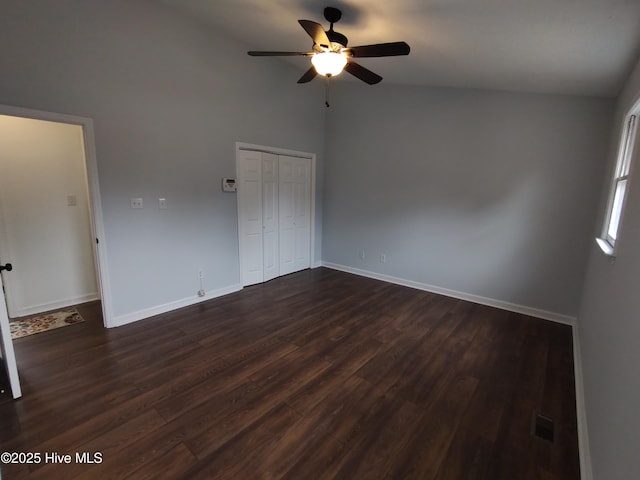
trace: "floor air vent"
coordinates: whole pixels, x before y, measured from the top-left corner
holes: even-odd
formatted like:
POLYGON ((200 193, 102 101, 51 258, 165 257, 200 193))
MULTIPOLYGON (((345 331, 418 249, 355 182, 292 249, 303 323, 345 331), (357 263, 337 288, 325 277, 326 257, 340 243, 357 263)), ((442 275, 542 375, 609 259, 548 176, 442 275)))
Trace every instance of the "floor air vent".
POLYGON ((536 412, 534 415, 532 431, 533 435, 542 439, 552 442, 554 441, 554 424, 552 419, 536 412))

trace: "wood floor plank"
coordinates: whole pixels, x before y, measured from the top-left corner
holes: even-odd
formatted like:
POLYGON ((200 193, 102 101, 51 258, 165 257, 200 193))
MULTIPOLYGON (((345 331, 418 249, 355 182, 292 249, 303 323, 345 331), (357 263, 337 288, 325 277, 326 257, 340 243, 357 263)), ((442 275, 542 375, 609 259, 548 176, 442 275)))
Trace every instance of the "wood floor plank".
POLYGON ((435 400, 424 414, 419 426, 414 429, 407 441, 407 448, 399 453, 389 471, 391 477, 397 479, 412 479, 429 480, 434 479, 441 468, 453 438, 469 405, 469 399, 472 398, 478 383, 477 379, 470 377, 460 377, 452 375, 450 380, 441 391, 439 398, 435 400))
POLYGON ((541 400, 547 364, 548 338, 543 327, 545 322, 537 322, 517 316, 513 316, 525 323, 526 331, 521 348, 516 376, 512 379, 511 388, 500 423, 496 445, 497 450, 502 452, 500 462, 493 462, 490 471, 490 477, 499 480, 513 478, 513 475, 520 475, 523 480, 536 478, 536 464, 541 460, 537 444, 544 441, 531 435, 533 416, 540 407, 541 400), (536 452, 535 456, 527 452, 536 452), (517 444, 517 448, 512 447, 517 444))
MULTIPOLYGON (((48 397, 31 397, 27 408, 19 408, 18 418, 20 418, 20 434, 4 440, 4 432, 2 436, 4 448, 14 451, 23 451, 27 448, 38 448, 43 450, 49 446, 53 438, 57 438, 59 432, 71 432, 68 437, 73 443, 79 438, 91 439, 77 434, 86 425, 92 424, 99 425, 105 417, 109 418, 118 417, 119 408, 132 400, 138 393, 137 389, 127 384, 122 385, 116 382, 111 382, 109 390, 99 397, 93 397, 90 390, 91 386, 87 386, 87 396, 85 400, 81 390, 71 397, 73 401, 69 404, 64 403, 60 406, 54 402, 56 396, 52 395, 48 397), (42 404, 42 398, 51 398, 53 402, 42 404), (55 421, 55 428, 52 432, 52 421, 55 421)), ((105 432, 119 424, 117 420, 106 427, 105 432)), ((69 444, 61 440, 59 447, 70 448, 69 444)))
POLYGON ((250 377, 272 363, 278 361, 299 348, 294 345, 277 342, 271 342, 251 349, 253 355, 249 356, 230 353, 231 358, 225 358, 219 371, 204 378, 200 381, 193 383, 187 388, 158 403, 155 407, 167 421, 177 418, 187 411, 202 403, 207 402, 211 397, 223 395, 246 383, 250 377))
POLYGON ((289 480, 306 479, 323 480, 327 480, 336 478, 338 468, 342 465, 344 458, 350 455, 350 451, 332 437, 328 431, 318 431, 318 432, 308 444, 306 449, 301 452, 299 456, 293 459, 294 463, 288 471, 280 478, 289 480))
POLYGON ((184 478, 184 472, 188 471, 197 461, 194 455, 182 444, 178 444, 159 458, 142 465, 137 469, 124 477, 124 479, 141 480, 156 480, 160 478, 175 479, 184 478))
POLYGON ((395 466, 400 453, 409 447, 410 437, 408 433, 414 430, 423 413, 419 408, 409 402, 405 402, 396 397, 383 397, 378 398, 382 408, 377 408, 375 414, 365 420, 354 439, 351 448, 351 454, 345 458, 336 476, 338 478, 375 478, 388 471, 395 466))
POLYGON ((287 399, 287 404, 302 414, 306 414, 320 403, 325 402, 329 398, 334 398, 336 393, 336 385, 340 385, 339 393, 344 393, 344 384, 357 378, 353 374, 377 352, 379 346, 374 343, 364 344, 364 348, 355 348, 350 351, 348 355, 348 361, 342 362, 335 362, 327 369, 320 374, 315 381, 307 384, 287 399))
POLYGON ((525 480, 534 479, 579 480, 579 468, 571 327, 321 267, 292 274, 225 296, 114 329, 103 329, 99 301, 77 306, 86 322, 17 340, 15 348, 25 396, 16 402, 0 394, 0 451, 72 453, 98 450, 104 460, 98 464, 48 465, 0 465, 2 478, 31 480, 47 478, 94 479, 150 478, 237 479, 316 479, 525 480), (536 411, 554 419, 554 442, 532 436, 532 420, 536 411))
POLYGON ((580 467, 578 459, 573 457, 571 452, 576 451, 577 433, 577 420, 575 416, 575 391, 572 384, 574 378, 573 347, 570 332, 556 325, 549 323, 548 328, 552 330, 549 339, 549 348, 545 382, 540 410, 554 420, 554 426, 556 438, 554 442, 555 448, 550 449, 549 463, 545 468, 549 471, 560 472, 567 477, 578 476, 580 467), (571 457, 574 461, 568 461, 571 457))
POLYGON ((279 439, 271 444, 269 449, 264 450, 260 458, 256 459, 255 464, 256 471, 260 478, 271 479, 276 479, 284 477, 306 451, 313 445, 317 444, 319 439, 326 438, 328 433, 326 419, 318 412, 312 412, 283 427, 279 439))
POLYGON ((283 365, 276 365, 268 366, 264 370, 252 375, 251 380, 257 387, 255 394, 245 397, 243 402, 224 415, 219 415, 214 425, 187 439, 185 443, 196 456, 201 459, 209 455, 246 428, 250 428, 259 421, 271 410, 282 403, 306 384, 311 382, 330 365, 325 362, 308 362, 299 351, 295 351, 283 358, 283 365))
POLYGON ((215 478, 221 480, 230 480, 242 478, 265 478, 265 458, 272 454, 275 445, 288 434, 292 426, 296 424, 302 417, 285 404, 278 404, 259 421, 250 428, 241 431, 185 473, 185 478, 200 478, 204 479, 215 478))
MULTIPOLYGON (((94 459, 96 452, 100 454, 99 461, 111 462, 118 452, 130 447, 134 443, 148 435, 166 423, 155 410, 149 410, 106 433, 87 442, 83 442, 82 438, 78 438, 76 444, 65 450, 55 447, 47 451, 52 451, 68 453, 75 457, 77 453, 90 455, 86 458, 94 459)), ((52 478, 72 478, 83 473, 87 467, 75 460, 67 465, 63 465, 50 463, 38 466, 33 472, 30 478, 46 480, 52 478)))

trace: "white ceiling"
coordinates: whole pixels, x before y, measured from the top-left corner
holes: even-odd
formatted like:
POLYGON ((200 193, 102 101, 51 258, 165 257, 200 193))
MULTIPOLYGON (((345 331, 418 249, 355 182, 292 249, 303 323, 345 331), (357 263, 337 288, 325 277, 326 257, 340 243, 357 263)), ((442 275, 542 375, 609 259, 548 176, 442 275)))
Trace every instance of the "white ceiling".
MULTIPOLYGON (((297 19, 314 20, 329 29, 323 17, 323 7, 334 6, 343 9, 343 19, 333 27, 348 37, 350 46, 404 40, 412 47, 409 57, 358 59, 359 63, 384 77, 384 83, 490 89, 515 91, 605 96, 616 96, 640 53, 640 0, 249 0, 158 0, 201 20, 232 37, 242 40, 251 49, 268 50, 305 51, 310 49, 312 41, 298 24, 297 19)), ((309 60, 304 57, 293 57, 286 60, 300 65, 300 75, 308 68, 309 60)), ((253 58, 255 62, 280 61, 276 58, 253 58)), ((294 86, 297 77, 291 79, 294 86)))

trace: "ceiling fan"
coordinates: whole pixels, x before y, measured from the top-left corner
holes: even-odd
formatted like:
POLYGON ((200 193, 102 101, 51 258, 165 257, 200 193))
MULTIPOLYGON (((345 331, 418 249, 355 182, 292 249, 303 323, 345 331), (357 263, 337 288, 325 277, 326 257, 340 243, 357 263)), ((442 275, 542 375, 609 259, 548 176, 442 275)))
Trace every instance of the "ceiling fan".
POLYGON ((333 25, 341 19, 342 13, 339 9, 327 6, 324 10, 324 17, 330 24, 330 29, 326 32, 320 24, 309 20, 299 20, 300 25, 314 41, 311 52, 251 51, 247 52, 251 56, 302 56, 311 57, 312 66, 303 74, 297 83, 308 83, 318 74, 328 77, 336 76, 344 70, 368 84, 372 85, 380 82, 382 77, 353 61, 352 58, 379 57, 408 55, 410 51, 409 45, 404 42, 394 42, 352 47, 348 47, 348 40, 346 36, 333 30, 333 25))

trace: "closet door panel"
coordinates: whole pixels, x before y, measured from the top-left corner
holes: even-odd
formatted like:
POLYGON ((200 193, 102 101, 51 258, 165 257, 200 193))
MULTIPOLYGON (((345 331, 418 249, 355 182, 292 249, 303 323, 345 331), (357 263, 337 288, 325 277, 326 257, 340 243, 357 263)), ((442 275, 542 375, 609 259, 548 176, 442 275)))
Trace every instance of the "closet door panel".
POLYGON ((241 256, 241 282, 243 286, 263 282, 263 227, 262 188, 262 152, 244 151, 240 155, 237 174, 238 178, 239 237, 241 256))
POLYGON ((295 271, 294 257, 295 253, 295 227, 294 223, 295 219, 294 200, 294 179, 293 170, 295 158, 284 156, 279 156, 279 183, 278 187, 279 193, 279 242, 280 246, 279 251, 280 275, 285 275, 295 271))
POLYGON ((267 281, 279 276, 280 272, 279 257, 279 227, 278 220, 279 216, 278 191, 278 155, 270 154, 263 154, 262 193, 263 225, 263 266, 264 270, 263 281, 267 281))
POLYGON ((310 163, 309 159, 296 158, 293 167, 294 211, 294 236, 295 240, 294 249, 294 271, 310 268, 310 182, 311 178, 310 163))

